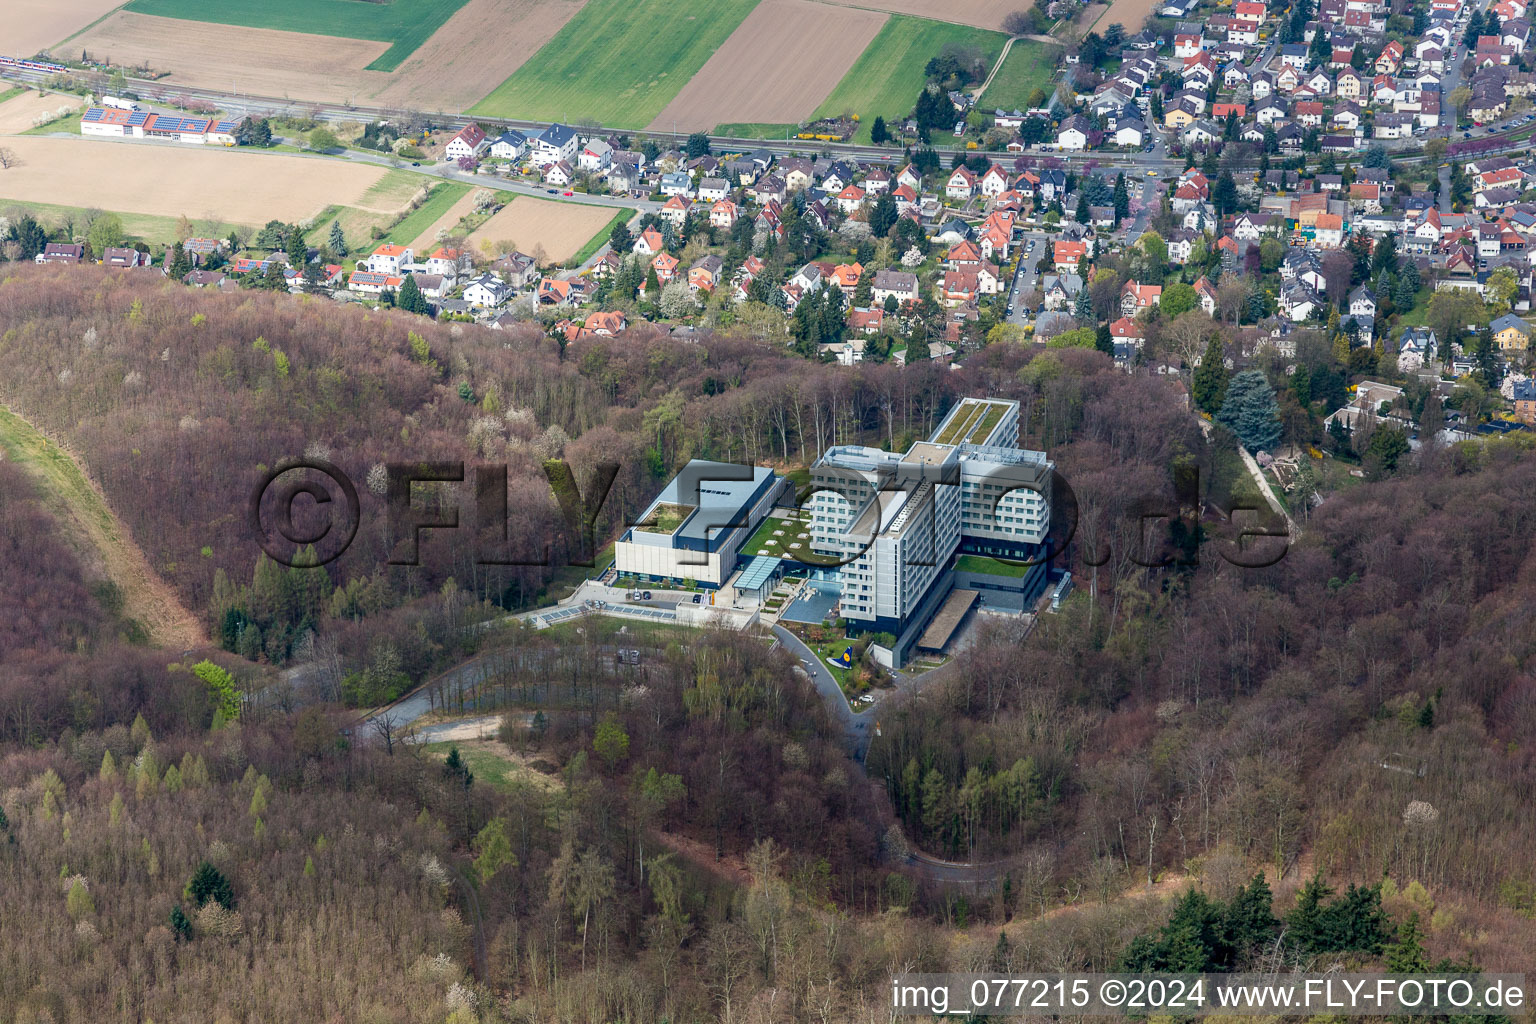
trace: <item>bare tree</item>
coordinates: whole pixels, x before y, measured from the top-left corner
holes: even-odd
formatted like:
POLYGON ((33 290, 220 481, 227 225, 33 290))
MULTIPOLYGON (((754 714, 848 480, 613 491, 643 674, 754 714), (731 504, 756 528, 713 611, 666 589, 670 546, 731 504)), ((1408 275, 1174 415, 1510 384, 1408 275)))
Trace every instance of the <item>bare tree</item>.
POLYGON ((0 169, 8 169, 19 162, 16 154, 14 150, 8 147, 0 146, 0 169))
POLYGON ((371 720, 370 724, 375 734, 384 742, 388 755, 392 756, 397 728, 392 715, 385 713, 371 720))

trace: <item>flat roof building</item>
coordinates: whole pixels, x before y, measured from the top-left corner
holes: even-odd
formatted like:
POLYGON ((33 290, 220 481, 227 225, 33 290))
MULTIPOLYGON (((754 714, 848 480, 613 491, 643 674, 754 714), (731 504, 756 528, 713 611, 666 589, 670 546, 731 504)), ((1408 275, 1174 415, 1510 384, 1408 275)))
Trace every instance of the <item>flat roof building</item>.
POLYGON ((710 588, 719 588, 736 569, 737 555, 742 545, 780 497, 787 481, 768 468, 693 459, 662 491, 639 518, 620 537, 615 546, 615 567, 620 573, 680 581, 690 579, 710 588))
MULTIPOLYGON (((1045 585, 1045 565, 1037 563, 1020 574, 986 559, 1038 560, 1050 528, 1050 482, 1053 465, 1042 452, 1018 449, 1019 405, 1010 400, 967 398, 954 405, 928 440, 915 443, 903 454, 862 446, 836 446, 827 451, 812 469, 810 512, 812 551, 842 564, 822 574, 841 585, 840 613, 854 630, 888 632, 898 637, 897 657, 901 659, 955 586, 958 568, 967 588, 978 590, 977 601, 1021 610, 1045 585)), ((946 640, 958 624, 958 618, 942 631, 946 640)), ((966 601, 960 616, 972 606, 966 601)))

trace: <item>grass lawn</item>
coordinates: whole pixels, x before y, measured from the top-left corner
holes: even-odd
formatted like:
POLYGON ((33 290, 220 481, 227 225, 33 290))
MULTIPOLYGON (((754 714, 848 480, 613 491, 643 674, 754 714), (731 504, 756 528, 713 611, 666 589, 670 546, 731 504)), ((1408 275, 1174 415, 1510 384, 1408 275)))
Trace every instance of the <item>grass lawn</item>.
MULTIPOLYGON (((155 251, 160 246, 170 246, 177 238, 177 218, 116 211, 111 211, 121 220, 127 243, 131 245, 137 241, 145 242, 155 251)), ((85 220, 86 208, 4 199, 0 199, 0 205, 6 209, 17 208, 26 210, 48 229, 71 221, 78 225, 85 220)), ((229 222, 191 218, 195 235, 206 237, 225 237, 235 225, 229 222)))
POLYGON ((612 219, 605 225, 580 249, 565 263, 572 268, 578 266, 593 255, 601 246, 607 242, 616 224, 626 222, 634 216, 634 212, 627 208, 616 213, 612 219))
POLYGON ((799 558, 809 553, 810 541, 808 529, 805 524, 798 525, 790 521, 773 516, 767 516, 741 549, 743 554, 755 556, 760 551, 767 551, 772 555, 786 555, 799 558), (803 546, 798 549, 790 549, 790 543, 798 543, 803 546), (782 531, 784 536, 774 537, 775 531, 782 531), (771 545, 766 542, 771 541, 776 542, 771 545))
POLYGON ((33 126, 22 131, 20 135, 39 135, 44 136, 62 133, 69 134, 82 135, 80 127, 80 112, 76 111, 66 117, 54 120, 42 125, 33 126))
POLYGON ((846 111, 860 116, 861 122, 854 141, 868 145, 870 127, 876 115, 882 115, 888 123, 904 118, 912 109, 925 82, 923 67, 949 44, 978 48, 985 54, 988 66, 995 62, 1008 36, 1002 33, 903 15, 893 15, 872 41, 818 110, 818 116, 837 116, 846 111))
POLYGON ((131 0, 126 9, 135 13, 245 27, 269 29, 387 42, 391 44, 367 69, 378 71, 393 71, 462 6, 467 0, 392 0, 388 4, 341 0, 263 0, 259 4, 235 0, 131 0))
POLYGON ((539 635, 557 642, 576 644, 588 641, 603 644, 615 643, 621 639, 625 646, 643 648, 664 648, 675 642, 685 647, 700 635, 700 630, 695 627, 663 622, 655 622, 618 616, 586 615, 574 620, 560 623, 542 631, 539 635), (579 628, 584 631, 580 634, 575 631, 579 628))
POLYGON ((725 123, 716 126, 710 134, 732 138, 780 140, 793 136, 799 126, 792 124, 760 123, 725 123))
POLYGON ((393 244, 406 245, 413 243, 418 236, 441 217, 461 198, 470 191, 471 185, 453 182, 444 182, 435 186, 424 203, 389 229, 385 240, 393 244))
POLYGON ((18 86, 15 86, 0 92, 0 103, 7 101, 24 92, 28 91, 24 87, 18 86))
POLYGON ((1061 52, 1060 47, 1028 39, 1020 39, 1015 41, 997 74, 981 97, 980 105, 984 109, 1002 108, 1006 110, 1024 109, 1028 98, 1035 88, 1041 88, 1049 94, 1051 80, 1061 52))
POLYGON ((1001 561, 986 556, 960 555, 956 563, 956 571, 980 573, 1017 578, 1022 578, 1036 567, 1001 561))
POLYGON ((499 741, 444 741, 425 744, 422 748, 432 755, 445 759, 451 749, 457 748, 463 761, 468 765, 476 782, 482 782, 497 790, 506 791, 521 785, 530 785, 545 792, 561 789, 559 779, 542 773, 513 758, 499 741))
POLYGON ((757 0, 717 0, 703 9, 656 0, 590 0, 561 31, 493 92, 473 107, 470 113, 572 122, 589 119, 611 127, 643 128, 651 122, 752 10, 757 0))
POLYGON ((329 242, 331 225, 334 220, 340 223, 350 251, 355 255, 359 252, 367 253, 377 244, 372 237, 372 230, 376 228, 383 230, 388 228, 391 218, 387 215, 347 206, 331 205, 315 218, 314 225, 306 236, 306 241, 313 246, 326 246, 329 242))

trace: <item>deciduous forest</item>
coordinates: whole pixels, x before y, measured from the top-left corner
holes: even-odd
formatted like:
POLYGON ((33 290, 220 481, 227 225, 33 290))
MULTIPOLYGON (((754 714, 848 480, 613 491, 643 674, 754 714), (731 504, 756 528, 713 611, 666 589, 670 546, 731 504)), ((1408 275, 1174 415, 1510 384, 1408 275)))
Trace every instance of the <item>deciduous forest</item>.
MULTIPOLYGON (((442 325, 282 295, 206 293, 86 268, 7 266, 0 278, 0 401, 79 457, 151 564, 207 630, 207 646, 187 651, 152 647, 107 573, 25 465, 0 464, 0 984, 0 1024, 74 1021, 869 1022, 888 1020, 888 980, 901 971, 1195 969, 1463 964, 1530 971, 1536 942, 1535 715, 1530 557, 1536 456, 1517 438, 1429 450, 1328 497, 1271 566, 1234 565, 1232 508, 1253 502, 1230 432, 1215 424, 1207 438, 1174 381, 1122 373, 1096 351, 996 343, 967 358, 964 367, 811 364, 764 338, 718 336, 687 344, 643 329, 563 346, 536 332, 442 325), (576 547, 544 468, 562 458, 585 489, 602 461, 621 467, 594 529, 601 545, 692 456, 802 467, 833 442, 903 445, 927 433, 962 394, 1019 399, 1024 443, 1047 450, 1072 488, 1070 542, 1056 561, 1078 581, 1073 597, 1032 626, 986 620, 940 681, 887 703, 865 764, 848 758, 839 726, 789 654, 758 634, 708 630, 647 633, 641 666, 616 667, 604 637, 491 623, 507 611, 548 601, 576 547), (553 566, 478 567, 469 530, 424 532, 419 566, 392 565, 381 464, 450 460, 506 465, 510 547, 554 550, 553 566), (333 462, 358 484, 358 540, 328 566, 290 569, 264 558, 243 520, 253 487, 267 471, 296 456, 333 462), (497 737, 420 745, 363 725, 357 708, 377 705, 472 658, 499 690, 497 737), (917 855, 986 864, 978 885, 951 883, 917 855)), ((416 489, 428 512, 473 501, 468 483, 416 489)))

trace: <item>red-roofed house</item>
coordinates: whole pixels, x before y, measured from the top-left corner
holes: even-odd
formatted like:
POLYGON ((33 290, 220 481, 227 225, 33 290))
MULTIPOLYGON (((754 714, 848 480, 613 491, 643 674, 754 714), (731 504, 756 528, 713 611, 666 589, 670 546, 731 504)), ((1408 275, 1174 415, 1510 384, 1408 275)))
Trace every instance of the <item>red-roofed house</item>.
POLYGON ((1113 340, 1117 342, 1132 344, 1139 348, 1143 347, 1145 339, 1144 330, 1138 322, 1128 317, 1123 317, 1111 323, 1110 329, 1113 340))
POLYGON ((734 224, 738 215, 738 209, 735 203, 729 199, 717 200, 712 206, 710 213, 710 224, 715 227, 730 229, 734 224))
POLYGON ((414 254, 412 248, 391 244, 382 244, 376 248, 367 260, 367 270, 376 274, 399 275, 406 264, 412 263, 414 254))
POLYGON ((1121 307, 1124 317, 1133 317, 1141 311, 1159 305, 1162 287, 1157 285, 1144 285, 1134 281, 1129 281, 1122 287, 1121 300, 1121 307))
POLYGON ((634 252, 643 256, 653 256, 663 251, 664 247, 663 237, 660 231, 653 227, 645 229, 634 243, 633 248, 634 252))
POLYGON ((1055 240, 1053 250, 1054 262, 1057 273, 1073 273, 1077 272, 1080 260, 1086 255, 1086 243, 1081 241, 1063 240, 1055 240))
POLYGON ((473 158, 490 145, 485 132, 476 124, 471 123, 457 133, 447 144, 444 151, 446 156, 451 159, 473 158))

